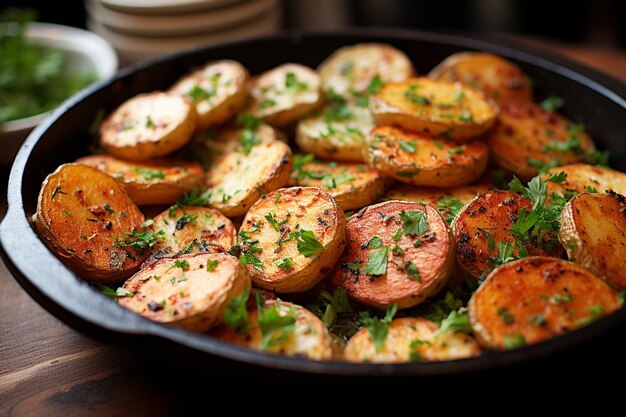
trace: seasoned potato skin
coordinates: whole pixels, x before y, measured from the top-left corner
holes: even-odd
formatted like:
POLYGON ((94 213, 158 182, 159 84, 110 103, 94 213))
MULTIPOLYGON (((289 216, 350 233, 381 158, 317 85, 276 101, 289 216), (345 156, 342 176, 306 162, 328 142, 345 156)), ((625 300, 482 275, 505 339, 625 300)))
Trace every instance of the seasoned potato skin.
POLYGON ((38 199, 37 210, 33 220, 36 230, 44 242, 68 267, 87 280, 102 283, 110 283, 117 282, 129 276, 139 268, 147 253, 140 253, 130 248, 119 248, 114 245, 115 240, 135 230, 139 230, 144 220, 144 216, 116 180, 94 168, 80 164, 68 163, 61 166, 44 180, 38 199))
POLYGON ((206 252, 213 253, 220 253, 228 251, 235 243, 237 232, 232 222, 217 210, 211 208, 195 206, 184 206, 171 210, 165 210, 154 218, 153 228, 157 231, 162 230, 165 236, 152 248, 150 259, 153 260, 188 253, 206 252))
POLYGON ((443 136, 449 139, 463 140, 478 136, 490 129, 495 122, 499 109, 496 103, 481 92, 477 90, 459 83, 452 83, 437 81, 422 77, 411 79, 401 83, 390 83, 383 86, 378 93, 369 99, 369 106, 375 121, 379 125, 394 125, 413 131, 433 136, 443 136))
POLYGON ((587 269, 574 263, 554 258, 540 257, 529 257, 505 264, 492 271, 483 284, 474 294, 469 303, 469 318, 473 332, 484 347, 497 350, 507 349, 505 342, 506 338, 522 337, 526 344, 534 344, 578 328, 603 315, 611 313, 622 306, 617 293, 587 269))
POLYGON ((377 171, 364 164, 348 163, 330 163, 318 161, 312 161, 303 165, 301 172, 315 174, 316 178, 312 178, 303 175, 298 179, 298 173, 294 171, 291 176, 290 181, 291 185, 319 187, 330 194, 344 211, 359 209, 379 199, 387 185, 385 178, 377 171), (317 177, 325 175, 336 180, 326 181, 317 177), (342 177, 346 182, 337 184, 342 177), (334 186, 328 187, 329 182, 334 186))
POLYGON ((426 187, 420 187, 407 184, 399 184, 388 189, 384 196, 385 200, 396 200, 417 202, 429 204, 434 207, 438 206, 439 201, 445 198, 456 198, 460 203, 466 204, 479 194, 486 191, 494 190, 497 186, 487 181, 480 181, 469 184, 446 188, 426 187))
POLYGON ((345 245, 345 215, 335 200, 326 192, 316 187, 291 187, 277 190, 262 197, 251 207, 244 219, 240 230, 248 234, 251 239, 260 241, 256 245, 263 250, 259 253, 254 253, 263 264, 263 271, 259 271, 251 265, 246 266, 255 285, 281 293, 300 292, 307 291, 321 281, 332 268, 341 254, 345 245), (288 237, 289 233, 297 230, 307 230, 312 232, 324 248, 311 257, 306 257, 298 251, 296 238, 278 245, 279 239, 288 237), (265 217, 273 214, 277 222, 287 222, 277 231, 265 217), (291 258, 293 265, 290 269, 283 269, 276 264, 284 258, 291 258))
POLYGON ((606 194, 594 194, 584 193, 574 196, 564 207, 561 213, 559 238, 567 252, 569 259, 586 267, 601 277, 615 289, 620 291, 626 289, 626 243, 626 200, 622 195, 611 192, 606 194))
POLYGON ((184 76, 171 87, 169 92, 189 97, 189 92, 198 87, 212 94, 207 98, 192 100, 197 114, 197 128, 203 130, 225 123, 235 115, 246 103, 248 96, 246 85, 249 75, 247 69, 237 61, 229 60, 220 60, 208 64, 203 67, 184 76))
POLYGON ((473 141, 462 143, 435 140, 423 134, 416 133, 390 126, 378 126, 366 137, 366 145, 363 149, 364 158, 368 165, 377 170, 387 177, 406 183, 420 186, 449 187, 471 183, 480 177, 487 166, 489 153, 487 146, 481 141, 473 141), (402 148, 402 143, 413 144, 415 153, 402 148))
POLYGON ((504 102, 512 100, 532 100, 532 89, 527 78, 521 69, 510 61, 492 54, 481 52, 459 52, 448 57, 430 71, 429 77, 439 81, 453 82, 458 81, 482 91, 498 102, 504 102))
POLYGON ((154 205, 174 203, 183 194, 199 187, 204 182, 204 171, 200 165, 192 162, 169 160, 165 159, 136 162, 121 160, 109 155, 91 155, 77 159, 76 163, 87 165, 96 168, 117 180, 137 205, 154 205))
MULTIPOLYGON (((314 360, 329 360, 338 358, 338 350, 332 336, 319 318, 305 308, 289 302, 278 300, 270 300, 265 302, 266 307, 277 306, 280 315, 284 316, 292 311, 296 318, 295 329, 289 335, 285 341, 274 346, 269 346, 265 351, 271 353, 292 356, 304 357, 314 360)), ((257 350, 261 349, 262 332, 257 320, 257 309, 250 310, 248 323, 249 335, 243 336, 228 326, 222 325, 215 329, 211 334, 215 337, 223 341, 257 350)))
POLYGON ((349 99, 353 98, 352 91, 364 93, 374 77, 378 75, 383 83, 404 81, 414 75, 415 71, 409 58, 401 51, 387 44, 377 43, 360 43, 339 48, 323 61, 317 68, 321 78, 324 91, 332 91, 349 99))
POLYGON ((183 256, 177 259, 163 259, 144 268, 127 280, 123 287, 127 291, 135 294, 131 297, 118 297, 118 304, 150 320, 187 329, 192 331, 203 332, 217 325, 222 321, 227 303, 233 297, 250 288, 250 280, 246 271, 235 257, 225 254, 214 254, 198 253, 183 256), (174 264, 176 260, 189 263, 189 268, 182 269, 174 264), (213 271, 207 269, 207 263, 218 261, 213 271))
POLYGON ((557 161, 562 165, 583 161, 586 153, 594 149, 593 139, 585 132, 576 133, 580 141, 579 151, 575 152, 571 150, 563 151, 552 149, 544 149, 552 144, 567 142, 570 137, 569 131, 573 125, 571 121, 557 113, 544 110, 537 104, 525 101, 516 101, 501 104, 501 110, 495 125, 484 137, 491 150, 492 162, 498 167, 514 174, 523 180, 528 181, 539 173, 538 168, 528 163, 529 159, 545 164, 557 161))
POLYGON ((379 309, 384 309, 395 302, 400 309, 412 307, 438 292, 445 284, 451 274, 454 263, 454 246, 448 225, 434 208, 418 203, 390 201, 366 207, 351 217, 346 224, 346 249, 330 278, 332 285, 345 288, 349 297, 361 303, 379 309), (383 246, 388 246, 386 274, 378 276, 356 274, 350 270, 349 265, 356 265, 359 272, 367 265, 371 250, 366 244, 375 236, 380 237, 383 246), (402 225, 399 214, 403 211, 421 211, 426 213, 429 230, 420 238, 404 235, 398 241, 394 240, 394 234, 402 225), (412 263, 417 269, 420 279, 409 276, 407 262, 412 263), (402 255, 397 255, 391 250, 396 245, 402 249, 402 255), (414 247, 414 242, 419 239, 423 242, 418 248, 414 247))
POLYGON ((431 321, 420 317, 406 317, 395 319, 389 324, 387 336, 381 350, 377 352, 367 328, 363 328, 358 332, 347 342, 344 354, 345 359, 352 362, 385 363, 398 363, 414 361, 426 361, 426 362, 458 359, 478 356, 481 352, 480 346, 474 338, 464 333, 447 332, 440 335, 435 335, 440 327, 431 321), (412 348, 411 344, 416 341, 425 342, 412 348))
POLYGON ((346 119, 329 121, 327 119, 329 112, 328 108, 323 109, 319 113, 315 112, 299 121, 296 128, 296 143, 303 152, 312 153, 319 158, 341 161, 362 162, 363 158, 362 150, 364 146, 365 137, 374 127, 374 121, 368 108, 354 105, 347 105, 346 119))
POLYGON ((321 90, 321 81, 317 73, 312 69, 303 65, 294 63, 286 63, 272 69, 260 75, 253 80, 250 92, 253 101, 250 109, 253 114, 272 126, 281 127, 286 127, 321 105, 323 101, 321 90), (288 74, 293 74, 296 86, 288 87, 288 74), (301 88, 297 87, 298 83, 303 83, 301 88))
POLYGON ((231 153, 216 163, 207 173, 206 185, 214 191, 210 200, 211 206, 219 210, 228 217, 240 216, 246 213, 251 206, 264 193, 270 192, 287 184, 290 176, 292 165, 292 155, 290 147, 282 142, 275 141, 261 144, 254 147, 248 156, 239 151, 231 153))
POLYGON ((608 168, 586 164, 571 164, 550 169, 547 173, 539 175, 546 180, 547 191, 549 197, 554 193, 564 195, 569 192, 577 192, 581 193, 589 191, 590 187, 599 192, 610 190, 622 195, 626 195, 626 174, 622 172, 608 168), (564 172, 568 177, 562 182, 558 183, 547 181, 550 175, 559 173, 564 172))
POLYGON ((196 126, 197 116, 192 104, 187 98, 172 94, 160 92, 153 92, 132 97, 122 104, 103 121, 100 130, 100 144, 108 153, 125 160, 141 161, 164 156, 180 148, 190 141, 196 126))
MULTIPOLYGON (((457 249, 457 263, 462 271, 474 279, 478 279, 483 273, 488 272, 492 269, 488 259, 498 255, 498 243, 507 242, 514 244, 516 240, 512 233, 508 231, 515 223, 520 209, 525 209, 528 214, 532 209, 532 202, 519 194, 508 191, 497 190, 482 193, 469 202, 458 214, 452 224, 452 231, 457 249), (490 250, 488 235, 493 238, 494 246, 490 250)), ((532 243, 526 246, 529 256, 558 256, 562 255, 562 248, 556 247, 550 252, 532 243)), ((517 255, 519 250, 515 247, 513 254, 517 255)))

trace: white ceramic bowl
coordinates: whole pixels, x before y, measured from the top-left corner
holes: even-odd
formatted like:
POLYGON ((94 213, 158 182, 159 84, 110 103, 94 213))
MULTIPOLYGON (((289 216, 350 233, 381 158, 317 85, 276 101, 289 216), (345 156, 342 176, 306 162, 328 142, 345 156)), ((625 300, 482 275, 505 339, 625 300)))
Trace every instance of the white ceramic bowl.
MULTIPOLYGON (((73 72, 80 72, 93 71, 96 75, 98 81, 114 75, 118 67, 118 61, 115 51, 108 42, 96 34, 76 28, 60 25, 36 22, 29 25, 26 32, 26 37, 35 44, 45 47, 52 47, 65 51, 68 56, 68 69, 73 72)), ((37 115, 0 124, 0 168, 10 166, 15 155, 21 144, 31 130, 49 114, 47 112, 37 115)))

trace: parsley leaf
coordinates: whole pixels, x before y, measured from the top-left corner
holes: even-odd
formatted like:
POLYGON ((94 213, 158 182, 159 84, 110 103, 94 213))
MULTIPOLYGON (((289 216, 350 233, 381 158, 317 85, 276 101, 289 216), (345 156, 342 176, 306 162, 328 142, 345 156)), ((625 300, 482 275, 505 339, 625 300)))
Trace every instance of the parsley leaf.
POLYGON ((396 314, 398 309, 397 304, 392 304, 387 309, 384 318, 371 317, 368 313, 364 314, 361 319, 361 324, 368 329, 371 338, 374 343, 377 352, 380 352, 386 339, 388 332, 388 327, 396 314))
POLYGON ((279 310, 280 306, 279 302, 269 307, 258 305, 257 320, 262 336, 260 349, 265 350, 269 347, 279 345, 287 340, 289 336, 295 329, 295 310, 291 308, 284 314, 280 314, 286 312, 279 310))
POLYGON ((556 111, 563 107, 565 103, 564 99, 558 96, 554 95, 551 95, 547 97, 542 101, 541 101, 540 105, 544 110, 549 111, 556 111))
POLYGON ((456 198, 452 197, 446 197, 438 200, 438 207, 439 211, 443 214, 450 213, 445 217, 446 223, 451 224, 454 219, 457 215, 459 211, 463 208, 464 204, 456 198))
POLYGON ((237 295, 232 297, 227 304, 224 314, 224 320, 225 324, 244 336, 247 336, 249 332, 248 325, 248 318, 247 301, 249 297, 249 289, 246 289, 237 295))
POLYGON ((361 274, 376 275, 382 275, 386 273, 387 264, 388 246, 384 245, 380 247, 375 249, 370 252, 368 261, 366 265, 360 272, 361 274))
POLYGON ((145 231, 134 231, 130 233, 125 233, 121 239, 116 239, 113 243, 115 247, 122 248, 129 247, 137 251, 142 251, 155 245, 159 241, 165 237, 165 233, 161 230, 155 233, 153 230, 147 230, 145 231))
POLYGON ((460 313, 453 309, 446 318, 442 320, 440 327, 435 336, 448 332, 463 332, 468 333, 471 331, 467 312, 460 313))
POLYGON ((420 236, 429 231, 429 227, 427 221, 427 217, 426 212, 417 210, 411 211, 405 211, 403 210, 400 214, 400 219, 403 223, 402 225, 402 229, 405 235, 414 236, 420 236))
POLYGON ((365 246, 373 249, 380 248, 380 247, 382 244, 382 240, 380 237, 376 236, 375 236, 370 239, 370 241, 365 246))
POLYGON ((306 82, 302 82, 297 80, 295 73, 291 72, 287 72, 286 74, 285 83, 285 87, 287 88, 300 89, 305 89, 309 86, 306 82))
POLYGON ((170 270, 175 268, 179 268, 183 270, 183 271, 187 270, 190 266, 189 262, 186 260, 180 260, 178 259, 174 261, 174 262, 166 271, 166 272, 170 270))
POLYGON ((218 260, 208 260, 207 262, 206 269, 207 271, 212 272, 217 268, 218 264, 218 260))
POLYGON ((324 247, 315 236, 313 232, 306 230, 302 230, 298 233, 297 248, 299 253, 308 258, 313 256, 322 250, 324 247))
POLYGON ((555 183, 560 183, 564 182, 567 178, 567 174, 565 172, 561 171, 557 173, 551 173, 548 178, 547 181, 549 181, 555 183))
POLYGON ((247 252, 242 254, 241 254, 239 258, 239 261, 242 266, 251 265, 256 269, 261 272, 263 272, 263 265, 262 261, 252 253, 251 252, 247 252))
POLYGON ((417 143, 413 141, 404 141, 400 140, 399 143, 399 147, 404 151, 410 153, 416 153, 417 145, 417 143))
POLYGON ((291 258, 282 258, 282 259, 276 262, 275 265, 279 268, 286 270, 293 268, 294 264, 293 259, 291 258))

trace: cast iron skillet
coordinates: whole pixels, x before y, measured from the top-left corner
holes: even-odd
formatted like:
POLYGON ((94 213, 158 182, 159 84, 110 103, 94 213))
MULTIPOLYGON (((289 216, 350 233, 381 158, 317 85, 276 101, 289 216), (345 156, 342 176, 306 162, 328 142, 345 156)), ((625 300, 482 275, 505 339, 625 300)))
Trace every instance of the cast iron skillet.
POLYGON ((510 352, 487 354, 481 357, 450 362, 384 365, 315 362, 304 359, 274 356, 225 344, 206 336, 153 323, 120 307, 79 279, 55 257, 39 239, 28 220, 35 211, 38 192, 45 176, 61 164, 86 153, 91 139, 89 128, 98 112, 109 112, 126 99, 139 93, 167 88, 181 75, 194 67, 216 59, 228 58, 240 61, 254 74, 285 62, 297 62, 314 67, 338 47, 361 42, 386 42, 404 51, 411 58, 420 74, 424 74, 451 53, 464 50, 482 50, 492 52, 513 60, 535 81, 537 95, 553 92, 565 98, 564 113, 575 121, 584 122, 600 148, 611 149, 614 167, 626 171, 626 148, 623 141, 626 130, 626 86, 589 69, 562 58, 503 41, 490 41, 456 35, 390 30, 360 30, 340 33, 286 33, 276 36, 198 49, 159 59, 123 70, 113 78, 88 88, 68 100, 30 135, 20 150, 13 165, 8 186, 8 212, 0 227, 0 240, 3 258, 16 279, 36 301, 65 322, 86 333, 130 344, 148 340, 153 349, 173 345, 210 360, 219 357, 230 361, 293 372, 355 376, 412 375, 441 375, 481 370, 543 358, 600 336, 626 322, 625 308, 587 327, 546 342, 510 352))

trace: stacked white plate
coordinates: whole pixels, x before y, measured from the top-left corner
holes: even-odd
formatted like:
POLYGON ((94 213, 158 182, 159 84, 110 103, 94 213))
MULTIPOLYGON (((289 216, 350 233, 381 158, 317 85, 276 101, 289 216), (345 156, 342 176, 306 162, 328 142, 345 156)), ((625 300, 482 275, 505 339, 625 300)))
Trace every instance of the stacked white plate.
POLYGON ((282 3, 278 0, 85 0, 88 16, 87 25, 90 30, 98 34, 110 42, 116 50, 123 64, 127 64, 159 55, 194 47, 247 38, 251 38, 275 32, 280 29, 282 18, 282 3))

